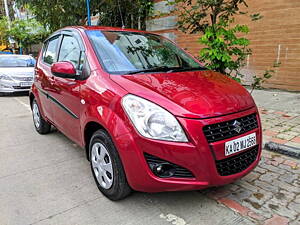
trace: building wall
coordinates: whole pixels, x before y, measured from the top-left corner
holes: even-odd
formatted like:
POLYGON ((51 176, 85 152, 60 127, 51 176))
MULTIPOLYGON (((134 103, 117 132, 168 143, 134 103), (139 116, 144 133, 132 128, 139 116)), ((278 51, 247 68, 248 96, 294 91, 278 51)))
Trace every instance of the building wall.
MULTIPOLYGON (((300 0, 247 0, 249 7, 247 10, 249 14, 256 13, 260 13, 264 18, 255 22, 250 21, 248 17, 244 16, 237 16, 236 21, 240 24, 246 24, 250 27, 250 32, 247 36, 250 40, 253 53, 247 60, 247 66, 242 70, 246 75, 243 82, 246 84, 251 84, 253 74, 261 75, 264 71, 272 66, 274 62, 281 63, 280 67, 275 69, 275 75, 263 85, 268 88, 275 88, 294 91, 300 91, 300 0)), ((199 53, 201 46, 197 41, 200 35, 188 35, 181 32, 176 29, 176 23, 177 17, 173 15, 157 17, 148 21, 147 25, 147 29, 164 35, 174 40, 183 48, 195 55, 199 53)), ((155 9, 165 13, 173 9, 164 5, 164 1, 158 0, 155 4, 155 9)))

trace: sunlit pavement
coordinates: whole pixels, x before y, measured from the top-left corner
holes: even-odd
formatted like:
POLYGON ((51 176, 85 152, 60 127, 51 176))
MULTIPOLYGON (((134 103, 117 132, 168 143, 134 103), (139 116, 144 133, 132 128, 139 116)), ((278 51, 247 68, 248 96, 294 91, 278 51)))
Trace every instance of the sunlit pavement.
POLYGON ((247 224, 288 224, 299 224, 300 186, 299 182, 300 166, 299 161, 280 155, 264 151, 262 161, 255 171, 236 183, 223 187, 200 191, 151 194, 143 193, 134 193, 123 201, 113 202, 103 197, 94 183, 90 170, 89 163, 85 158, 84 151, 55 130, 50 134, 42 136, 36 133, 33 126, 29 104, 27 96, 0 97, 0 194, 0 225, 17 224, 23 225, 30 224, 124 224, 165 224, 184 225, 247 224))

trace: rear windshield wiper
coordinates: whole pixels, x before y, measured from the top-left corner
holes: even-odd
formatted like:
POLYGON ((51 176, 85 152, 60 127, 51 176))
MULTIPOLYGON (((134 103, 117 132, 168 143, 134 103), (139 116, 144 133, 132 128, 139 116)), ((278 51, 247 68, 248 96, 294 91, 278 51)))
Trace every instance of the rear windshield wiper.
POLYGON ((131 71, 126 72, 126 74, 131 75, 129 74, 134 74, 150 72, 178 72, 187 71, 204 70, 208 70, 204 67, 172 67, 162 66, 160 67, 154 67, 152 68, 139 70, 131 71))

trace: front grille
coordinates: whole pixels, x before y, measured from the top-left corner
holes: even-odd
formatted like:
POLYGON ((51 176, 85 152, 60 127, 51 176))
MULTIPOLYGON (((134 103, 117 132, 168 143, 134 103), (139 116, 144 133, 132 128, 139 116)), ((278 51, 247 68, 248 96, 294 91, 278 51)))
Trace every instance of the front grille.
POLYGON ((144 155, 149 166, 152 171, 154 165, 167 163, 168 164, 172 166, 175 170, 175 171, 172 177, 181 178, 194 178, 194 175, 188 170, 182 167, 175 164, 159 158, 155 156, 145 153, 144 154, 144 155))
POLYGON ((222 176, 226 176, 235 174, 241 172, 246 169, 256 160, 258 153, 258 145, 257 145, 246 151, 234 156, 222 160, 218 160, 216 161, 216 165, 218 173, 222 176))
POLYGON ((228 121, 223 122, 215 124, 208 125, 203 128, 203 130, 208 142, 210 143, 226 139, 245 133, 258 127, 257 118, 256 119, 256 114, 252 114, 247 116, 228 121), (238 121, 239 125, 240 131, 238 132, 235 125, 238 121))

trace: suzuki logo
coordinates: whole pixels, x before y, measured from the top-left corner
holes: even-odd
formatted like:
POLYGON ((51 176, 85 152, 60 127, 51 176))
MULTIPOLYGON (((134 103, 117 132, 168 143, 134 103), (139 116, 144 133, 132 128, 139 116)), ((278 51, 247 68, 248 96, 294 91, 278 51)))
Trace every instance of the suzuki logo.
POLYGON ((233 124, 234 128, 234 132, 235 131, 238 133, 240 133, 241 129, 242 131, 241 123, 239 121, 235 120, 233 124))

